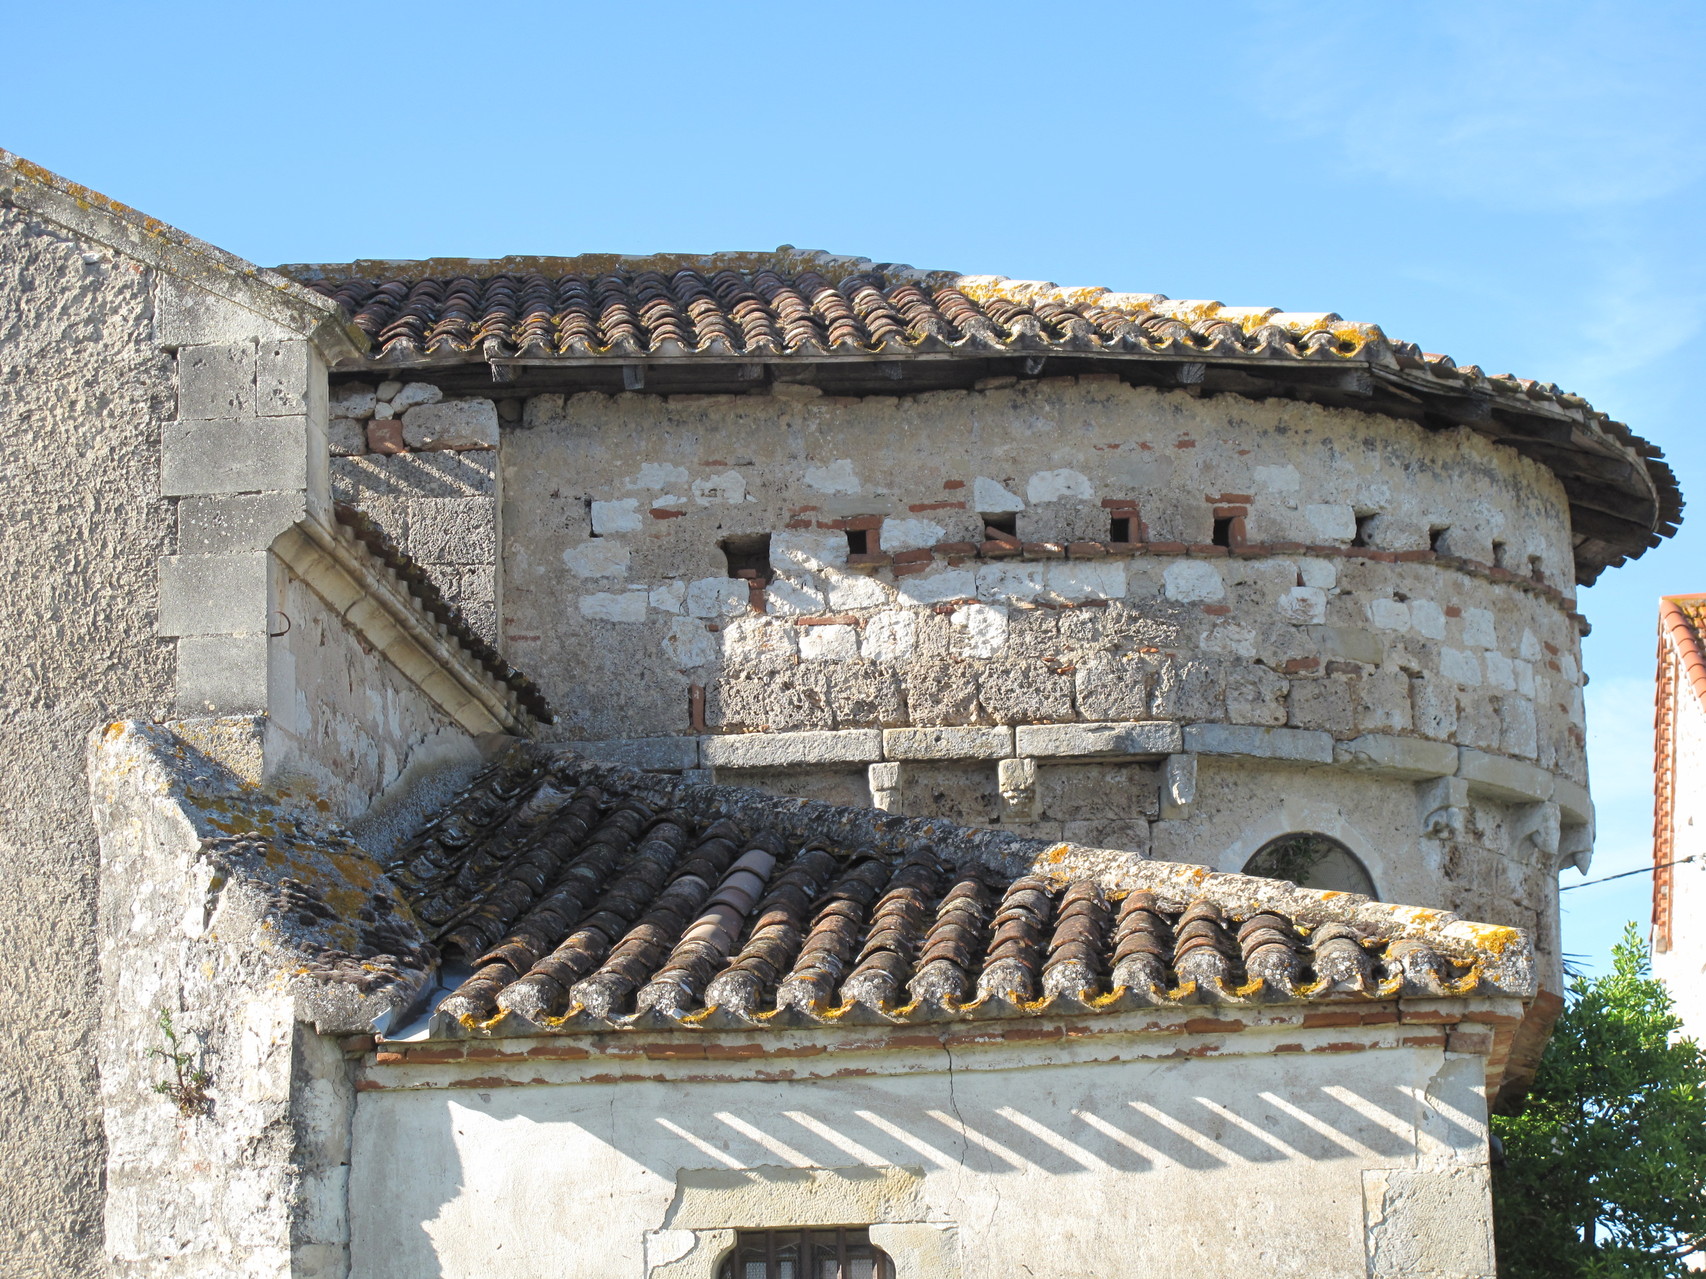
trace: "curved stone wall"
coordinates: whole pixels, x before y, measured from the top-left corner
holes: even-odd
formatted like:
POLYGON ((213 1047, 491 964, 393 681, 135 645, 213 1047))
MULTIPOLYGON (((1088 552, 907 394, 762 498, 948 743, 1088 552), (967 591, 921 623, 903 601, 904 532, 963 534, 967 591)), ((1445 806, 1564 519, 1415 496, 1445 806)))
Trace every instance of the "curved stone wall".
POLYGON ((1038 834, 1237 870, 1268 837, 1307 828, 1340 838, 1365 862, 1384 898, 1440 904, 1535 930, 1542 957, 1551 956, 1556 866, 1590 841, 1570 531, 1562 486, 1546 468, 1467 430, 1441 431, 1354 410, 1130 387, 1109 376, 993 382, 975 391, 844 400, 788 383, 743 396, 534 395, 501 402, 501 628, 508 657, 535 678, 559 711, 558 735, 649 768, 715 768, 720 780, 979 823, 1022 822, 1038 834))

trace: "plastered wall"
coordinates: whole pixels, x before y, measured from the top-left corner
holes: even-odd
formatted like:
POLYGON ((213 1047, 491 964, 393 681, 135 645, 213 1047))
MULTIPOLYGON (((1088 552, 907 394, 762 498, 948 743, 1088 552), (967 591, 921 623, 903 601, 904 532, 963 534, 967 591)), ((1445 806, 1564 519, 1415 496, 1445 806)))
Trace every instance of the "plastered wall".
POLYGON ((1356 1053, 1354 1073, 1334 1054, 1166 1060, 1128 1049, 1124 1060, 1032 1044, 980 1052, 919 1051, 819 1061, 818 1078, 768 1082, 723 1067, 652 1062, 643 1076, 599 1083, 611 1063, 588 1064, 582 1081, 504 1087, 496 1077, 390 1076, 405 1089, 359 1092, 351 1160, 351 1270, 371 1279, 650 1276, 711 1276, 733 1228, 869 1224, 905 1274, 997 1276, 1305 1275, 1362 1279, 1401 1275, 1492 1276, 1480 1058, 1399 1046, 1356 1053))
POLYGON ((1672 859, 1694 857, 1696 861, 1671 867, 1671 914, 1670 947, 1653 955, 1653 972, 1667 983, 1678 1013, 1684 1020, 1684 1033, 1701 1040, 1706 1039, 1706 928, 1701 923, 1706 917, 1706 799, 1701 782, 1706 776, 1706 716, 1681 664, 1676 663, 1672 675, 1673 722, 1672 859))
POLYGON ((95 933, 97 854, 79 745, 93 723, 123 715, 165 716, 173 701, 173 646, 156 635, 154 559, 171 547, 173 516, 158 487, 158 430, 173 413, 172 363, 153 341, 154 275, 130 259, 20 209, 0 203, 0 332, 5 335, 7 373, 0 380, 0 468, 10 531, 0 542, 8 589, 0 595, 0 637, 9 659, 0 664, 0 805, 8 815, 0 834, 0 927, 9 938, 11 975, 0 989, 0 1208, 0 1271, 11 1277, 99 1274, 103 1145, 96 1090, 95 1039, 100 1013, 95 933))

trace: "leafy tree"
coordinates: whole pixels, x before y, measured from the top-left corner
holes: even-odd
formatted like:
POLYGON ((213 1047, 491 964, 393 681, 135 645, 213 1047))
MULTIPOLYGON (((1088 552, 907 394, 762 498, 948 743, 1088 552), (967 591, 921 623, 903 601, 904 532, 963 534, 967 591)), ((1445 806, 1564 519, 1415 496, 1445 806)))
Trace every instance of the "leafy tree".
POLYGON ((1706 1059, 1693 1040, 1676 1038, 1680 1025, 1665 987, 1652 978, 1645 945, 1632 922, 1614 951, 1614 971, 1601 977, 1573 977, 1567 1002, 1520 1114, 1494 1117, 1493 1130, 1503 1143, 1506 1162, 1495 1174, 1495 1211, 1500 1273, 1506 1279, 1610 1278, 1650 1279, 1687 1275, 1689 1256, 1706 1258, 1706 1059))

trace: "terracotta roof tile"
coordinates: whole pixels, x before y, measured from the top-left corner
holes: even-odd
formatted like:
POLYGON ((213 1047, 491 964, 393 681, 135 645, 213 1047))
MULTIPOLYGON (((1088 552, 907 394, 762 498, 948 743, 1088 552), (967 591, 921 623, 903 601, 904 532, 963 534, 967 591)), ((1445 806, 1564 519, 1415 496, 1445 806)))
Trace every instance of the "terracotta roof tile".
POLYGON ((1524 992, 1527 969, 1503 969, 1497 955, 1517 934, 1483 952, 1441 932, 1377 924, 1325 906, 1331 897, 1237 876, 1217 876, 1221 891, 1159 892, 1081 873, 1003 870, 974 852, 976 832, 933 822, 929 841, 885 849, 849 833, 878 815, 728 788, 689 786, 535 748, 490 768, 398 852, 387 869, 446 958, 466 961, 469 974, 437 1003, 432 1025, 437 1036, 539 1034, 633 1026, 747 1026, 918 1021, 1058 1012, 1085 1013, 1184 1003, 1257 1003, 1524 992), (1323 906, 1316 916, 1261 899, 1282 889, 1323 906), (806 815, 824 835, 805 838, 784 812, 806 815))
POLYGON ((366 355, 339 364, 339 373, 486 363, 501 381, 546 368, 628 377, 667 372, 674 391, 739 386, 729 369, 779 362, 821 364, 843 378, 892 376, 911 360, 914 379, 943 378, 944 360, 1049 360, 1056 371, 1112 366, 1133 379, 1202 385, 1201 368, 1214 370, 1211 389, 1349 404, 1441 426, 1463 425, 1491 435, 1554 469, 1570 496, 1582 582, 1673 534, 1683 511, 1680 490, 1659 449, 1554 384, 1485 373, 1330 312, 1293 312, 990 276, 967 276, 784 248, 771 253, 453 260, 285 266, 278 270, 339 303, 371 345, 366 355))

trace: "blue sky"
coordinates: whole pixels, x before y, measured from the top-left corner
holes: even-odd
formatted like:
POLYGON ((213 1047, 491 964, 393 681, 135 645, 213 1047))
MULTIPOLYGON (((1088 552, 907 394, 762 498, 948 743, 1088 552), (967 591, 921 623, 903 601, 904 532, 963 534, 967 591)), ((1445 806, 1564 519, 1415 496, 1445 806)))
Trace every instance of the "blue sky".
MULTIPOLYGON (((8 69, 0 84, 0 145, 258 262, 804 246, 923 266, 1306 310, 1329 309, 1487 369, 1559 382, 1663 445, 1689 493, 1706 503, 1706 452, 1690 417, 1706 310, 1701 204, 1706 158, 1706 7, 1697 3, 1423 3, 1353 6, 946 3, 454 6, 435 3, 7 5, 8 69)), ((1594 876, 1639 866, 1650 849, 1651 676, 1658 595, 1706 588, 1706 517, 1585 594, 1592 769, 1601 822, 1594 876)), ((1626 919, 1647 920, 1647 878, 1566 894, 1565 949, 1599 963, 1626 919)))

